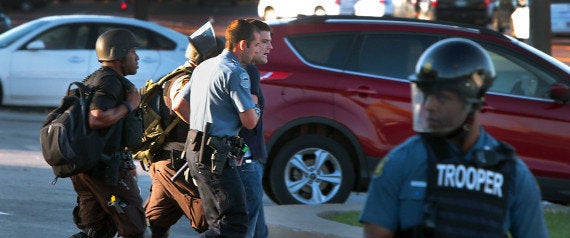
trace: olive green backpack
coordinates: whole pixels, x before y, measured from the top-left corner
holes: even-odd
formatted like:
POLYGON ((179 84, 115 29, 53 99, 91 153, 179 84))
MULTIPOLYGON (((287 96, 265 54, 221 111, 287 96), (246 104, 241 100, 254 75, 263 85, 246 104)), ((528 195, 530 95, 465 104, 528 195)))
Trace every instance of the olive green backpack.
MULTIPOLYGON (((180 66, 173 71, 166 75, 156 82, 149 79, 140 90, 141 98, 140 108, 142 112, 143 124, 143 128, 142 145, 136 148, 131 148, 133 154, 133 158, 140 161, 142 168, 146 170, 150 165, 155 152, 161 148, 165 140, 166 136, 181 120, 178 116, 164 129, 161 121, 161 117, 156 102, 163 96, 163 85, 171 79, 175 79, 183 74, 190 75, 194 67, 183 65, 185 66, 180 66)), ((158 106, 167 106, 163 103, 159 103, 158 106)))

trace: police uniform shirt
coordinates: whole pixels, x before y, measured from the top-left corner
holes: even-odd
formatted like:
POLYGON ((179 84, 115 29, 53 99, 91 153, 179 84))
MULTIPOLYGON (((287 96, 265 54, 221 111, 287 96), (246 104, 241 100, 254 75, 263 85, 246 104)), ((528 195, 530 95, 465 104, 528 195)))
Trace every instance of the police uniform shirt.
POLYGON ((190 129, 202 130, 207 122, 212 122, 209 134, 215 136, 237 136, 242 126, 239 113, 254 108, 254 103, 250 91, 250 78, 246 71, 242 68, 236 55, 225 49, 220 55, 202 62, 194 71, 189 82, 181 92, 184 97, 190 96, 190 129))
MULTIPOLYGON (((384 159, 378 167, 370 184, 366 202, 359 221, 378 225, 386 228, 394 232, 399 228, 403 230, 419 225, 423 222, 423 208, 427 185, 427 154, 426 149, 420 136, 414 136, 392 150, 384 159)), ((541 203, 541 195, 537 183, 529 170, 520 159, 516 158, 515 172, 516 170, 515 180, 509 190, 507 217, 503 226, 505 233, 509 230, 514 238, 526 237, 531 238, 548 237, 543 217, 541 203)), ((471 159, 475 150, 481 149, 487 146, 493 148, 498 145, 498 141, 483 130, 477 142, 466 155, 466 159, 471 159)), ((451 145, 455 153, 461 153, 458 148, 451 145)))

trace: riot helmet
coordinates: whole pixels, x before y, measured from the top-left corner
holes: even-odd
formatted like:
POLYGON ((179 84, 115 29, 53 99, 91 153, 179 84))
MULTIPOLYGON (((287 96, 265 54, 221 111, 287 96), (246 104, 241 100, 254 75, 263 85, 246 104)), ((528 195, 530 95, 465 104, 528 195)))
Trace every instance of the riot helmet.
POLYGON ((136 47, 139 45, 133 33, 126 29, 115 29, 109 30, 100 35, 96 42, 96 51, 99 62, 106 61, 121 60, 128 54, 131 49, 136 47))
POLYGON ((422 133, 450 133, 461 129, 470 122, 475 111, 482 106, 485 92, 492 86, 495 76, 495 70, 492 62, 486 51, 478 44, 470 40, 459 38, 450 38, 438 42, 426 49, 417 62, 414 74, 411 79, 412 85, 412 100, 414 119, 414 131, 422 133), (439 121, 426 105, 431 101, 428 97, 432 96, 436 99, 442 99, 441 94, 444 91, 455 93, 462 101, 461 110, 457 110, 453 118, 439 121))
POLYGON ((216 49, 216 42, 214 30, 210 22, 207 22, 189 36, 189 43, 185 55, 188 60, 196 64, 201 63, 205 59, 204 56, 216 49))

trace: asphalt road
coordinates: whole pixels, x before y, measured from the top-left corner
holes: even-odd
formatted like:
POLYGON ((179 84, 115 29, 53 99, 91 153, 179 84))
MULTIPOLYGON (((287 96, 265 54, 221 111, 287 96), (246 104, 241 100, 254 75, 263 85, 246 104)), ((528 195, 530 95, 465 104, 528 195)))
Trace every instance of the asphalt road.
MULTIPOLYGON (((78 231, 72 220, 72 211, 75 205, 76 195, 70 180, 66 178, 60 178, 55 185, 49 185, 54 177, 51 169, 42 157, 39 140, 39 131, 49 109, 43 108, 0 107, 0 238, 8 238, 21 237, 25 238, 56 237, 68 237, 78 231)), ((290 217, 305 221, 302 225, 308 226, 307 230, 315 228, 310 226, 320 219, 316 216, 322 209, 329 210, 355 209, 365 202, 365 194, 351 194, 347 203, 336 205, 333 209, 329 206, 308 208, 278 206, 265 195, 263 202, 266 208, 266 214, 272 237, 287 237, 292 231, 272 224, 299 226, 291 221, 290 217)), ((189 227, 189 222, 184 216, 176 225, 171 228, 170 237, 198 237, 197 233, 189 227)), ((143 201, 148 197, 151 181, 148 174, 138 166, 138 183, 143 201)), ((332 224, 333 228, 343 225, 324 221, 324 224, 332 224)), ((335 230, 324 228, 329 231, 335 230)))
MULTIPOLYGON (((76 196, 70 180, 66 178, 60 178, 56 185, 49 185, 54 177, 51 169, 44 160, 41 154, 38 135, 42 122, 46 115, 47 109, 15 108, 0 108, 0 238, 27 237, 67 237, 78 231, 72 220, 72 211, 75 205, 76 196)), ((183 217, 171 230, 172 237, 198 237, 196 233, 187 225, 189 221, 183 217)), ((147 173, 141 170, 139 165, 138 177, 139 185, 143 199, 147 197, 150 184, 150 178, 147 173)))

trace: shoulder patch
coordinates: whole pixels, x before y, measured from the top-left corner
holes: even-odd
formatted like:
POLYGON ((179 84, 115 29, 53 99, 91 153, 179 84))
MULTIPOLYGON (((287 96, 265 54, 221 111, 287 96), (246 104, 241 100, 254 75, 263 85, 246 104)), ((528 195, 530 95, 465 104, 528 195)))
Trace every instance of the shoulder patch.
POLYGON ((250 88, 250 84, 251 84, 249 77, 249 75, 248 74, 244 72, 245 73, 240 74, 240 85, 244 88, 250 88))
POLYGON ((376 168, 373 175, 375 177, 377 177, 381 175, 383 171, 383 168, 385 164, 389 159, 388 157, 384 157, 380 162, 376 168))

